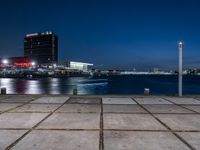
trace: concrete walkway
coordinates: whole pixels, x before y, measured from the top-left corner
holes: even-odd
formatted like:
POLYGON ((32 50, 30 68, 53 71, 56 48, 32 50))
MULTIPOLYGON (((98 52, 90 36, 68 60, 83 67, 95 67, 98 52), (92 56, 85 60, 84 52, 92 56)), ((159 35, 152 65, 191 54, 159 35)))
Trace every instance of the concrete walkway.
POLYGON ((8 149, 19 150, 200 150, 200 99, 197 97, 187 97, 183 98, 171 97, 136 97, 126 96, 122 97, 112 96, 84 96, 80 97, 27 95, 6 95, 0 97, 0 150, 8 149))

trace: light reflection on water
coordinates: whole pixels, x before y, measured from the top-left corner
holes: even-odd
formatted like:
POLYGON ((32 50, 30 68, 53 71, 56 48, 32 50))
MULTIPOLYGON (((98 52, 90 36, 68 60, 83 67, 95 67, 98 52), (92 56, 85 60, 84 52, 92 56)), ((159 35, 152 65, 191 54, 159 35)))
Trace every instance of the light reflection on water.
POLYGON ((84 83, 84 81, 88 81, 88 78, 84 77, 72 77, 70 78, 50 78, 30 79, 19 79, 5 78, 1 78, 0 81, 0 87, 6 87, 8 95, 9 94, 72 94, 74 88, 77 88, 79 94, 94 94, 94 92, 97 92, 98 94, 98 90, 104 91, 105 87, 106 89, 107 84, 106 82, 100 83, 84 83))
MULTIPOLYGON (((166 94, 171 95, 177 94, 178 90, 178 79, 176 75, 166 76, 167 75, 161 76, 156 75, 154 76, 139 75, 131 76, 110 76, 94 78, 81 77, 59 78, 50 78, 28 79, 20 79, 0 78, 0 87, 7 87, 7 94, 72 94, 74 88, 77 88, 79 94, 138 94, 143 94, 145 88, 150 88, 151 94, 154 95, 166 94)), ((200 76, 183 76, 183 92, 185 95, 190 94, 196 94, 196 95, 200 94, 200 76)))

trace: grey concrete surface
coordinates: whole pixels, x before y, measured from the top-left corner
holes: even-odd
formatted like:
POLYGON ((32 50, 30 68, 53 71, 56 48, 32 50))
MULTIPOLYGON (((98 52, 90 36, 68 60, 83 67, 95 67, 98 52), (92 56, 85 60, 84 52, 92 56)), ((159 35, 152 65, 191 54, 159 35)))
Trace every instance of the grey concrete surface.
POLYGON ((135 102, 130 98, 118 98, 114 97, 116 98, 103 98, 102 101, 103 99, 103 104, 116 104, 114 105, 119 104, 119 105, 126 104, 136 104, 136 102, 135 102))
POLYGON ((15 129, 16 127, 16 129, 23 128, 31 128, 39 122, 46 116, 48 115, 45 113, 40 114, 38 113, 5 113, 0 115, 0 128, 11 128, 15 129))
POLYGON ((191 114, 180 114, 182 115, 170 114, 171 115, 167 114, 168 115, 164 114, 159 115, 161 114, 157 115, 156 115, 159 119, 167 125, 173 130, 196 130, 200 131, 200 115, 194 114, 195 115, 191 114))
POLYGON ((183 144, 180 140, 176 138, 173 134, 165 132, 137 132, 113 131, 105 131, 104 134, 104 150, 190 150, 188 147, 183 144))
POLYGON ((38 97, 34 96, 8 96, 8 98, 2 99, 1 98, 0 102, 7 103, 23 103, 28 102, 38 97))
POLYGON ((196 104, 200 105, 200 100, 197 100, 193 98, 183 98, 175 97, 177 98, 173 97, 167 97, 165 98, 177 104, 196 104))
POLYGON ((17 144, 13 149, 14 150, 99 150, 99 132, 97 131, 49 131, 32 131, 32 132, 17 144))
MULTIPOLYGON (((139 105, 129 96, 120 96, 104 96, 104 104, 101 103, 102 96, 71 96, 33 95, 6 95, 8 99, 7 102, 0 102, 0 110, 5 110, 10 108, 14 108, 10 113, 6 112, 0 112, 0 150, 9 150, 6 148, 17 150, 69 150, 154 150, 195 150, 199 149, 200 118, 199 105, 195 100, 190 101, 194 97, 189 97, 183 101, 176 97, 170 97, 174 101, 181 102, 179 106, 164 100, 160 97, 131 97, 140 103, 139 105), (197 112, 192 112, 184 108, 185 107, 196 111, 197 112), (19 104, 24 106, 16 108, 19 104), (173 133, 180 135, 176 137, 173 133), (22 136, 26 131, 26 135, 22 136), (148 111, 142 108, 145 107, 148 111), (108 100, 109 97, 113 99, 108 100), (171 129, 167 128, 166 126, 170 127, 171 129), (34 102, 31 102, 34 98, 34 102)), ((4 96, 0 95, 1 100, 4 96)))
POLYGON ((162 105, 167 104, 173 104, 159 97, 145 97, 143 98, 133 98, 140 104, 156 104, 154 105, 160 104, 164 104, 162 105))
POLYGON ((200 113, 200 105, 182 105, 185 107, 189 109, 200 113))
POLYGON ((45 96, 40 98, 39 98, 35 100, 32 102, 30 103, 42 103, 49 104, 49 103, 53 104, 58 103, 56 104, 61 103, 62 104, 66 102, 69 98, 70 97, 64 96, 45 96))
POLYGON ((72 104, 100 104, 101 102, 101 98, 97 97, 71 97, 68 101, 67 103, 72 104))
POLYGON ((139 130, 166 130, 166 128, 151 116, 148 114, 104 114, 104 129, 122 129, 139 130))
POLYGON ((192 111, 188 110, 176 105, 143 105, 143 107, 144 107, 149 111, 152 113, 193 113, 192 111))
POLYGON ((0 150, 4 150, 5 148, 11 144, 17 139, 21 137, 27 130, 0 130, 0 150))
POLYGON ((93 104, 89 105, 85 104, 67 104, 63 105, 59 110, 58 108, 57 112, 75 113, 100 113, 101 111, 101 106, 97 104, 93 104))
POLYGON ((90 113, 55 113, 38 126, 38 128, 51 129, 99 129, 100 127, 100 114, 90 113))
POLYGON ((200 132, 178 132, 177 134, 183 138, 184 140, 188 141, 188 143, 192 145, 196 150, 200 150, 200 132))
POLYGON ((137 105, 114 105, 110 104, 112 105, 104 105, 103 108, 104 113, 147 113, 143 108, 137 105))
POLYGON ((0 103, 0 112, 2 112, 10 109, 15 108, 21 105, 22 104, 16 103, 0 103))
POLYGON ((21 107, 17 107, 19 108, 14 109, 11 111, 9 112, 31 112, 29 113, 33 112, 31 113, 36 112, 51 112, 58 108, 58 107, 62 105, 60 104, 27 104, 21 107))
POLYGON ((11 97, 8 95, 1 95, 0 98, 0 102, 1 100, 11 97))

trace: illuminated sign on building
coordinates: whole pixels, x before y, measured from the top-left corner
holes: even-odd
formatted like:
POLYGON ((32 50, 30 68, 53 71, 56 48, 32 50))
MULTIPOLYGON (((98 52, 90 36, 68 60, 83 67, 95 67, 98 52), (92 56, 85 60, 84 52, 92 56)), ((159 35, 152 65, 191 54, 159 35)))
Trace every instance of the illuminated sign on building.
POLYGON ((31 37, 40 35, 37 33, 33 33, 31 34, 27 34, 26 37, 31 37))

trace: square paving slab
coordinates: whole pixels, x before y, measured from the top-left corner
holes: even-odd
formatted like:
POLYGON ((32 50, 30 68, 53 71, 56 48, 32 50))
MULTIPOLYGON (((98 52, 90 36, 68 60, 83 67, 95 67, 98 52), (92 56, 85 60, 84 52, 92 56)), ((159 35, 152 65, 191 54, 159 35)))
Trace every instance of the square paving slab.
POLYGON ((95 104, 90 105, 84 104, 64 104, 61 108, 57 110, 57 112, 61 112, 72 113, 100 113, 101 111, 101 105, 95 104))
POLYGON ((104 150, 188 150, 190 149, 177 138, 172 134, 168 132, 133 132, 115 131, 105 131, 104 134, 104 150))
POLYGON ((135 101, 130 98, 103 98, 103 104, 116 104, 114 105, 118 104, 120 105, 127 104, 136 104, 136 102, 133 102, 135 101))
POLYGON ((200 113, 200 105, 182 105, 185 107, 189 109, 197 112, 200 113))
POLYGON ((103 105, 103 109, 104 113, 147 113, 145 110, 138 105, 103 105))
POLYGON ((30 101, 34 99, 35 99, 35 97, 29 96, 9 96, 9 97, 5 99, 1 99, 0 102, 7 103, 25 103, 30 101))
POLYGON ((12 128, 16 129, 21 128, 31 128, 37 124, 39 122, 46 116, 48 115, 45 113, 39 114, 41 113, 5 113, 0 115, 0 128, 12 128))
POLYGON ((48 103, 46 104, 50 103, 55 104, 53 103, 61 104, 65 103, 68 99, 70 97, 59 96, 57 97, 53 96, 49 97, 51 96, 47 97, 42 97, 37 99, 30 103, 48 103))
POLYGON ((27 104, 21 107, 19 107, 11 111, 12 112, 52 112, 60 106, 62 105, 60 104, 27 104))
POLYGON ((0 130, 0 138, 1 136, 0 141, 0 150, 3 150, 11 144, 16 140, 22 136, 26 131, 27 130, 0 130))
POLYGON ((67 103, 72 104, 101 104, 101 98, 97 97, 71 97, 68 101, 67 103))
POLYGON ((156 120, 150 115, 148 114, 104 114, 104 129, 113 129, 136 130, 165 130, 167 129, 163 126, 156 120))
POLYGON ((196 130, 200 131, 200 115, 190 114, 173 115, 165 114, 167 115, 163 114, 159 115, 161 114, 157 115, 156 115, 159 119, 167 125, 173 130, 196 130))
POLYGON ((9 98, 11 96, 7 95, 0 95, 0 101, 3 99, 9 98))
POLYGON ((152 113, 193 113, 193 112, 188 110, 176 105, 143 105, 146 109, 152 113))
POLYGON ((99 129, 100 123, 100 114, 96 113, 60 113, 55 113, 39 125, 38 128, 51 129, 99 129))
POLYGON ((180 136, 191 145, 195 148, 197 149, 195 150, 200 150, 200 132, 178 132, 180 133, 176 133, 180 136))
POLYGON ((133 98, 140 104, 173 104, 161 98, 155 97, 146 97, 142 98, 133 98))
POLYGON ((19 104, 15 103, 16 104, 12 103, 0 103, 0 112, 2 112, 13 108, 17 108, 15 107, 22 105, 18 103, 19 104))
POLYGON ((177 104, 196 104, 200 105, 200 101, 193 98, 186 98, 172 97, 167 97, 165 98, 177 104))
POLYGON ((99 132, 97 131, 33 131, 29 134, 16 145, 13 148, 13 150, 99 150, 99 132))

